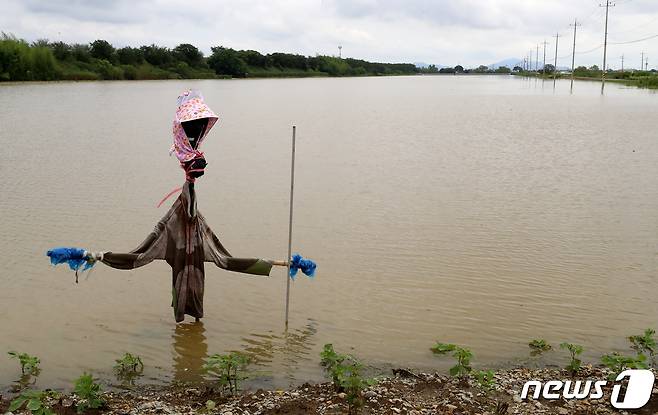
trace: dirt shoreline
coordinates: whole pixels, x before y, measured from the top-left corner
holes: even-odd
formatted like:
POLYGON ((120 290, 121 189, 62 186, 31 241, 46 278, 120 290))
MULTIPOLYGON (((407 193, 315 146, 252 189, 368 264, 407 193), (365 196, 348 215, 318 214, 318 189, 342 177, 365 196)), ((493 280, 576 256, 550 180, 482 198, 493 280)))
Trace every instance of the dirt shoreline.
MULTIPOLYGON (((559 369, 537 369, 519 368, 497 371, 495 375, 495 386, 490 390, 485 390, 472 378, 456 378, 443 374, 415 373, 405 370, 394 370, 395 375, 381 379, 377 384, 365 390, 363 394, 363 406, 358 414, 478 414, 482 415, 523 414, 556 414, 560 415, 577 414, 658 414, 658 385, 654 384, 651 399, 642 409, 631 411, 616 410, 610 402, 612 382, 604 387, 604 397, 600 399, 568 400, 562 398, 555 400, 547 400, 543 398, 521 400, 520 393, 525 382, 529 380, 547 381, 552 380, 606 380, 610 372, 604 368, 585 366, 573 379, 567 371, 559 369)), ((88 414, 210 414, 233 415, 278 414, 348 414, 348 407, 345 395, 336 391, 330 383, 315 384, 305 384, 289 390, 257 390, 230 397, 222 397, 209 385, 201 387, 169 386, 138 386, 129 390, 103 393, 107 403, 105 409, 84 412, 88 414)), ((55 414, 75 414, 75 396, 65 395, 52 403, 55 414)), ((11 396, 3 396, 0 402, 0 413, 6 413, 11 396)))

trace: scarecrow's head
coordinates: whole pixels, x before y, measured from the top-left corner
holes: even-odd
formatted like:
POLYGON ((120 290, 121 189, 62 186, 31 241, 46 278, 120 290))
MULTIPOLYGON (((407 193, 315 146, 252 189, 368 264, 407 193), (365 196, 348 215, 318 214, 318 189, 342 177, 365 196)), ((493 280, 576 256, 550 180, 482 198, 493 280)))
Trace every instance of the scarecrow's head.
POLYGON ((210 130, 218 120, 218 116, 205 104, 203 97, 199 91, 191 90, 185 90, 178 98, 178 105, 175 115, 173 125, 173 133, 174 143, 172 147, 172 152, 175 153, 181 164, 188 173, 189 176, 196 177, 201 176, 206 165, 207 165, 203 154, 200 150, 200 146, 210 130))

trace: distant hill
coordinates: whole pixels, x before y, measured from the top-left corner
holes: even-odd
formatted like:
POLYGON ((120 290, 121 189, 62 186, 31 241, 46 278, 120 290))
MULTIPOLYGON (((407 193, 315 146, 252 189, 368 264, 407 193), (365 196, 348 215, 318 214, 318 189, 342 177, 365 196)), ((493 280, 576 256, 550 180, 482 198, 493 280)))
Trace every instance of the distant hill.
POLYGON ((494 70, 502 66, 508 67, 509 69, 513 69, 515 65, 516 66, 522 64, 523 60, 524 59, 514 58, 508 58, 489 65, 488 66, 489 69, 494 69, 494 70))
MULTIPOLYGON (((414 65, 419 68, 426 69, 430 64, 423 62, 414 62, 414 65)), ((447 66, 439 64, 434 64, 438 70, 439 69, 446 67, 448 67, 447 66)))

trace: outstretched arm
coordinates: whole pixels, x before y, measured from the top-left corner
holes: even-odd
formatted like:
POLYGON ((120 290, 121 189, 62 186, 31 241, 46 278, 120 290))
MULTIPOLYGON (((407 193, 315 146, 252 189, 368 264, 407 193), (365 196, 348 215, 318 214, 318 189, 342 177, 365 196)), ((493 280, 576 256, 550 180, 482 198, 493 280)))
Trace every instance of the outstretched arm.
POLYGON ((111 267, 119 269, 134 269, 146 265, 156 259, 165 259, 166 249, 166 229, 164 219, 158 223, 153 231, 138 247, 128 253, 108 252, 94 253, 90 254, 94 260, 98 260, 111 267))
POLYGON ((199 222, 204 251, 204 260, 207 262, 213 262, 219 267, 226 270, 254 275, 269 276, 272 266, 276 265, 281 266, 287 266, 287 261, 275 261, 266 259, 252 258, 237 258, 232 256, 222 244, 206 223, 202 216, 199 215, 199 222))

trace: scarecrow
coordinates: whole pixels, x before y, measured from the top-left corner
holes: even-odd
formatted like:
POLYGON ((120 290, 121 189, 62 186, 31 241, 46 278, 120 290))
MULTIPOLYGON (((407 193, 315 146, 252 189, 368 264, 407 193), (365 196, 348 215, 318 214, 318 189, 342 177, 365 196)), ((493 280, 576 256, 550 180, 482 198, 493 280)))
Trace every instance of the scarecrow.
POLYGON ((209 227, 205 219, 197 208, 194 184, 196 179, 203 175, 207 164, 200 146, 218 120, 218 116, 206 105, 200 91, 188 90, 179 95, 173 123, 173 144, 170 152, 176 155, 185 174, 185 182, 182 187, 173 191, 161 201, 160 205, 171 195, 182 191, 169 210, 140 245, 128 253, 120 253, 111 251, 91 252, 77 248, 55 248, 47 252, 52 264, 67 263, 76 273, 76 283, 78 271, 90 269, 98 261, 117 269, 133 269, 146 265, 155 260, 164 260, 172 267, 172 305, 176 322, 182 322, 186 314, 199 319, 203 317, 204 267, 206 262, 210 262, 225 270, 254 275, 269 276, 273 265, 288 266, 292 278, 300 268, 305 275, 314 276, 315 263, 298 255, 292 256, 290 261, 277 261, 255 258, 239 258, 232 256, 209 227))

